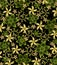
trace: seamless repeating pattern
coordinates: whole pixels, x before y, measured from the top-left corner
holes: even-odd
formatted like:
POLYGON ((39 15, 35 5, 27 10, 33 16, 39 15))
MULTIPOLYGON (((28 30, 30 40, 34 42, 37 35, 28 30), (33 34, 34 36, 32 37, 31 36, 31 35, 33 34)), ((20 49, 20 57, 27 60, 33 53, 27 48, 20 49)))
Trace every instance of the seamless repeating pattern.
POLYGON ((57 0, 0 0, 0 65, 57 65, 57 0))

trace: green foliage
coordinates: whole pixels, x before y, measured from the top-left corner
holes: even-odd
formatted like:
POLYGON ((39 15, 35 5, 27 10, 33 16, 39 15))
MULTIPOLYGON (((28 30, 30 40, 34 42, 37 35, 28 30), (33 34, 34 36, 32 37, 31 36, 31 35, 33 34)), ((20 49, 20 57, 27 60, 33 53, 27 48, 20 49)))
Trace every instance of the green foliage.
POLYGON ((39 34, 38 30, 34 30, 33 33, 35 36, 39 36, 39 34))
POLYGON ((18 36, 18 38, 16 42, 20 45, 18 46, 22 46, 26 45, 26 41, 25 40, 22 36, 18 36))
POLYGON ((5 25, 6 24, 7 24, 12 27, 16 27, 16 23, 18 22, 18 18, 13 15, 8 17, 7 17, 5 25))
POLYGON ((29 56, 25 54, 25 55, 18 54, 20 55, 18 56, 19 58, 15 61, 19 63, 25 62, 26 63, 27 63, 31 61, 28 57, 29 56))
POLYGON ((1 47, 0 48, 1 50, 5 50, 9 48, 10 44, 6 42, 0 42, 1 47))
POLYGON ((3 4, 1 5, 2 9, 7 6, 8 2, 4 0, 0 0, 0 4, 3 4))
POLYGON ((57 65, 57 58, 55 56, 52 60, 51 58, 51 61, 53 65, 57 65))
POLYGON ((40 56, 44 56, 45 55, 43 54, 48 55, 48 51, 46 50, 49 50, 50 47, 46 45, 46 41, 41 41, 43 42, 39 43, 41 45, 38 45, 38 47, 36 49, 40 56))
POLYGON ((48 21, 46 25, 46 29, 50 30, 48 31, 51 32, 54 28, 54 24, 55 26, 54 21, 48 21), (51 24, 51 22, 52 22, 52 23, 51 24))
POLYGON ((2 62, 2 65, 4 65, 9 62, 9 64, 7 65, 12 65, 10 64, 15 65, 35 65, 37 64, 38 65, 38 64, 41 65, 57 65, 57 0, 0 0, 0 65, 1 65, 2 62), (39 58, 40 60, 38 63, 39 58), (36 60, 38 61, 36 62, 36 60), (35 61, 33 62, 31 61, 35 61), (9 59, 11 60, 8 60, 9 59))
POLYGON ((28 20, 30 23, 31 24, 32 24, 35 23, 33 24, 37 23, 37 16, 29 15, 28 20))

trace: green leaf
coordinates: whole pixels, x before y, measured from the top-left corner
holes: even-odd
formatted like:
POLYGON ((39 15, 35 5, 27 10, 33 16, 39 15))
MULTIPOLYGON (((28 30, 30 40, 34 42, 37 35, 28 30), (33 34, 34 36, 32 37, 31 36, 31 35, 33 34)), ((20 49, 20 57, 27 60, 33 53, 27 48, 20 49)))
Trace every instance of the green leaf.
POLYGON ((30 14, 28 18, 29 23, 31 24, 35 23, 33 24, 37 23, 37 16, 35 15, 30 14))
POLYGON ((22 46, 26 45, 26 41, 25 40, 22 36, 18 36, 18 38, 16 42, 21 46, 22 46))

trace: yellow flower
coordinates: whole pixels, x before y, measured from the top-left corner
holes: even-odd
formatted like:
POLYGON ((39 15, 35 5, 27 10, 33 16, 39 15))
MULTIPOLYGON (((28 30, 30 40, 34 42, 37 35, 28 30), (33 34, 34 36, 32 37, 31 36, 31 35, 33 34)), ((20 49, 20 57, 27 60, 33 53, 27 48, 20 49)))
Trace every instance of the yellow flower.
POLYGON ((1 53, 2 55, 2 51, 0 51, 0 58, 2 58, 1 53))
POLYGON ((25 0, 18 0, 21 1, 25 2, 25 0))
POLYGON ((31 61, 35 63, 32 65, 40 65, 40 61, 42 60, 38 59, 37 58, 37 57, 34 58, 36 59, 31 61))
POLYGON ((54 16, 57 16, 57 7, 56 10, 51 11, 54 12, 54 16))
POLYGON ((16 48, 12 48, 13 52, 14 55, 15 51, 18 55, 19 52, 17 52, 21 50, 21 48, 20 50, 16 44, 16 48))
POLYGON ((48 4, 48 1, 47 0, 43 0, 42 3, 43 4, 48 4))
POLYGON ((22 65, 20 64, 18 63, 18 65, 22 65))
POLYGON ((25 64, 23 61, 23 65, 28 65, 30 64, 25 64))
POLYGON ((10 34, 5 36, 7 37, 6 41, 13 42, 11 40, 15 38, 11 36, 11 32, 10 34))
POLYGON ((54 44, 54 47, 50 48, 50 51, 51 49, 53 54, 56 53, 57 53, 57 46, 56 48, 54 44))
POLYGON ((12 63, 10 59, 7 60, 9 61, 4 64, 11 65, 15 62, 13 60, 12 63))
POLYGON ((8 17, 9 14, 13 14, 9 11, 11 11, 11 9, 8 10, 8 8, 5 9, 7 10, 2 13, 6 13, 6 17, 8 17))
POLYGON ((34 11, 35 12, 38 10, 33 8, 35 7, 33 5, 32 8, 28 8, 29 11, 30 9, 29 14, 33 13, 31 14, 35 15, 34 11))
POLYGON ((3 22, 0 26, 0 32, 2 32, 2 29, 5 29, 5 27, 3 27, 3 22))
POLYGON ((57 34, 54 29, 52 34, 51 34, 53 37, 54 40, 56 36, 57 38, 57 34))
POLYGON ((25 0, 21 0, 24 2, 25 2, 25 0))
POLYGON ((42 20, 39 25, 39 23, 36 23, 37 26, 38 24, 37 29, 38 31, 38 29, 43 30, 42 27, 44 27, 44 25, 42 25, 42 20))
POLYGON ((21 30, 21 32, 26 33, 26 29, 27 31, 28 29, 25 24, 22 26, 20 26, 21 30))
POLYGON ((35 40, 33 36, 32 39, 33 40, 28 41, 31 43, 31 47, 33 45, 37 45, 37 43, 35 43, 39 40, 35 40))

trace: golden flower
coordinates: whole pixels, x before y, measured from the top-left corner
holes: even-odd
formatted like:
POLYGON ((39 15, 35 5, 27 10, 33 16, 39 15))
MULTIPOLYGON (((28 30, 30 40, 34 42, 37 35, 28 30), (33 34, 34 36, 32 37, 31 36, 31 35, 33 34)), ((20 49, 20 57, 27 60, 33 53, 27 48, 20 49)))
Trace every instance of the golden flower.
POLYGON ((10 59, 7 60, 9 61, 4 64, 11 65, 15 62, 13 60, 12 63, 10 59))
POLYGON ((52 15, 57 16, 57 7, 56 10, 51 11, 55 13, 52 15))
POLYGON ((18 65, 22 65, 20 64, 18 63, 18 65))
POLYGON ((11 40, 15 38, 11 36, 11 32, 10 34, 5 36, 7 37, 6 41, 13 42, 11 40))
POLYGON ((13 14, 9 11, 11 11, 11 9, 8 10, 8 8, 5 9, 7 10, 2 13, 6 13, 6 17, 8 17, 9 14, 13 14))
POLYGON ((47 0, 43 0, 42 3, 43 4, 48 4, 48 1, 47 0))
POLYGON ((12 48, 13 52, 14 55, 15 51, 18 55, 19 52, 17 52, 21 50, 22 49, 18 48, 18 45, 16 45, 16 48, 12 48))
POLYGON ((23 61, 23 65, 28 65, 30 64, 25 64, 23 61))
POLYGON ((54 29, 52 34, 51 34, 53 37, 54 40, 56 36, 57 38, 57 34, 54 29))
POLYGON ((25 0, 21 0, 24 2, 25 2, 25 0))
POLYGON ((38 31, 38 29, 43 30, 42 27, 44 27, 44 25, 42 25, 42 20, 39 25, 39 23, 36 23, 37 26, 38 24, 37 29, 38 31))
POLYGON ((5 27, 3 27, 3 22, 0 26, 0 32, 2 32, 2 29, 5 29, 5 27))
POLYGON ((21 1, 25 2, 25 0, 18 0, 21 1))
POLYGON ((57 53, 57 46, 56 48, 54 44, 54 47, 50 48, 50 51, 51 49, 53 54, 56 53, 57 53))
POLYGON ((2 58, 1 53, 2 55, 2 51, 0 51, 0 58, 2 58))
POLYGON ((38 3, 41 4, 42 0, 37 0, 38 3))
POLYGON ((37 58, 37 57, 34 58, 36 59, 31 61, 35 63, 32 65, 40 65, 40 61, 42 60, 38 59, 37 58))
POLYGON ((27 31, 28 29, 25 24, 22 26, 20 26, 21 30, 21 32, 26 33, 26 29, 27 31))
POLYGON ((30 39, 29 42, 31 43, 31 47, 33 45, 37 45, 37 43, 35 43, 39 40, 35 40, 33 36, 31 41, 30 39))
POLYGON ((34 11, 35 12, 38 10, 33 8, 35 7, 33 5, 32 8, 28 8, 29 11, 30 9, 29 14, 33 13, 31 14, 35 15, 34 11))

